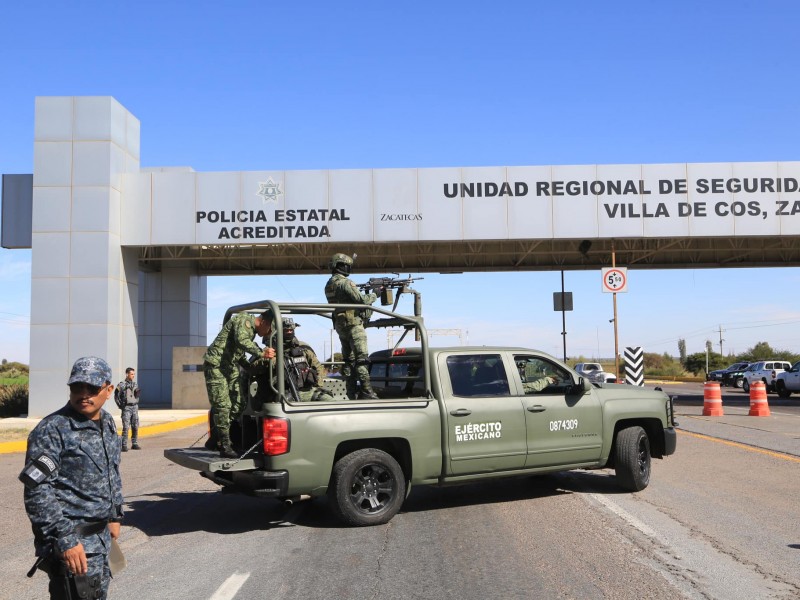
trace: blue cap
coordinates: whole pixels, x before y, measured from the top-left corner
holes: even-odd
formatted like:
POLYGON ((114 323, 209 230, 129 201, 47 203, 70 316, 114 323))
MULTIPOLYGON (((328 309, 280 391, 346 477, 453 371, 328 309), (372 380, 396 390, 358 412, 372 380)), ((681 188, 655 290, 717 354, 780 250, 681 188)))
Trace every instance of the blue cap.
POLYGON ((85 383, 100 388, 112 381, 112 372, 110 367, 106 361, 101 358, 91 356, 77 359, 74 364, 67 384, 70 385, 74 383, 85 383))

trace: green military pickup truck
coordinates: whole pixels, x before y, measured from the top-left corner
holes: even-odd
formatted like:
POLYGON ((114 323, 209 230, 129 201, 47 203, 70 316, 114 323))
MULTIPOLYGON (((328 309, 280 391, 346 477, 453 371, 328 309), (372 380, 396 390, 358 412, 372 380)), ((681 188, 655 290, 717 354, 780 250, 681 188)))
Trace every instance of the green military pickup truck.
MULTIPOLYGON (((359 526, 382 524, 390 520, 400 509, 412 485, 447 485, 576 469, 613 468, 621 488, 639 492, 649 484, 652 457, 661 458, 676 452, 676 436, 672 402, 665 393, 628 385, 593 384, 550 355, 531 349, 500 347, 429 347, 422 317, 401 315, 376 307, 371 326, 396 328, 415 333, 419 346, 395 348, 373 354, 372 379, 380 400, 348 400, 341 381, 328 380, 326 385, 337 401, 300 403, 284 363, 282 332, 279 327, 272 341, 278 356, 266 372, 249 376, 247 406, 231 433, 242 457, 227 460, 204 448, 167 449, 164 456, 180 465, 200 471, 203 476, 231 491, 292 502, 327 494, 332 512, 347 524, 359 526)), ((278 316, 330 319, 335 307, 363 309, 363 305, 288 304, 265 301, 232 307, 225 316, 242 311, 260 312, 269 306, 278 316)))

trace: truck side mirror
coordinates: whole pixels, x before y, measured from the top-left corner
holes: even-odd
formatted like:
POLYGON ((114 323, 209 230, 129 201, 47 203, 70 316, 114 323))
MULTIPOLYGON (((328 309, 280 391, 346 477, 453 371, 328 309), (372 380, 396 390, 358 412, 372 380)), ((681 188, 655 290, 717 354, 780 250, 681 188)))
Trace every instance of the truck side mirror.
POLYGON ((593 385, 589 379, 583 377, 579 377, 577 387, 575 385, 576 391, 584 395, 592 390, 593 385))

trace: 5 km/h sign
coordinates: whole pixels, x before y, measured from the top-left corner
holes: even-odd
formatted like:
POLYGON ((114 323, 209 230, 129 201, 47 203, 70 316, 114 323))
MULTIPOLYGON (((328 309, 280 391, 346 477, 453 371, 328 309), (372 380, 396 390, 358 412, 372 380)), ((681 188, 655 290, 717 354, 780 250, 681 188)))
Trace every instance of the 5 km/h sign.
POLYGON ((602 269, 602 291, 605 293, 618 293, 627 292, 627 268, 621 267, 609 267, 602 269))

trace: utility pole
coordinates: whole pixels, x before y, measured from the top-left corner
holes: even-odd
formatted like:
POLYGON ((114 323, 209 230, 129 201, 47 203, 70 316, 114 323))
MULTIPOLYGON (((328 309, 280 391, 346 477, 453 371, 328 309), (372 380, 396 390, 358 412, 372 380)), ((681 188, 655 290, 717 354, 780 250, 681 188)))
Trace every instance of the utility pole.
MULTIPOLYGON (((614 327, 615 367, 615 377, 619 380, 620 376, 619 367, 619 347, 618 328, 617 295, 615 291, 613 294, 613 323, 614 327)), ((612 268, 616 268, 615 259, 615 250, 614 239, 611 242, 611 248, 612 268)))
POLYGON ((719 327, 719 337, 720 353, 723 357, 724 359, 723 350, 723 344, 722 344, 724 340, 722 337, 723 330, 720 324, 719 327))
POLYGON ((565 321, 565 309, 563 299, 565 297, 564 286, 564 272, 562 268, 561 272, 561 276, 562 310, 562 330, 563 352, 563 362, 567 363, 566 342, 566 334, 567 336, 565 321))

